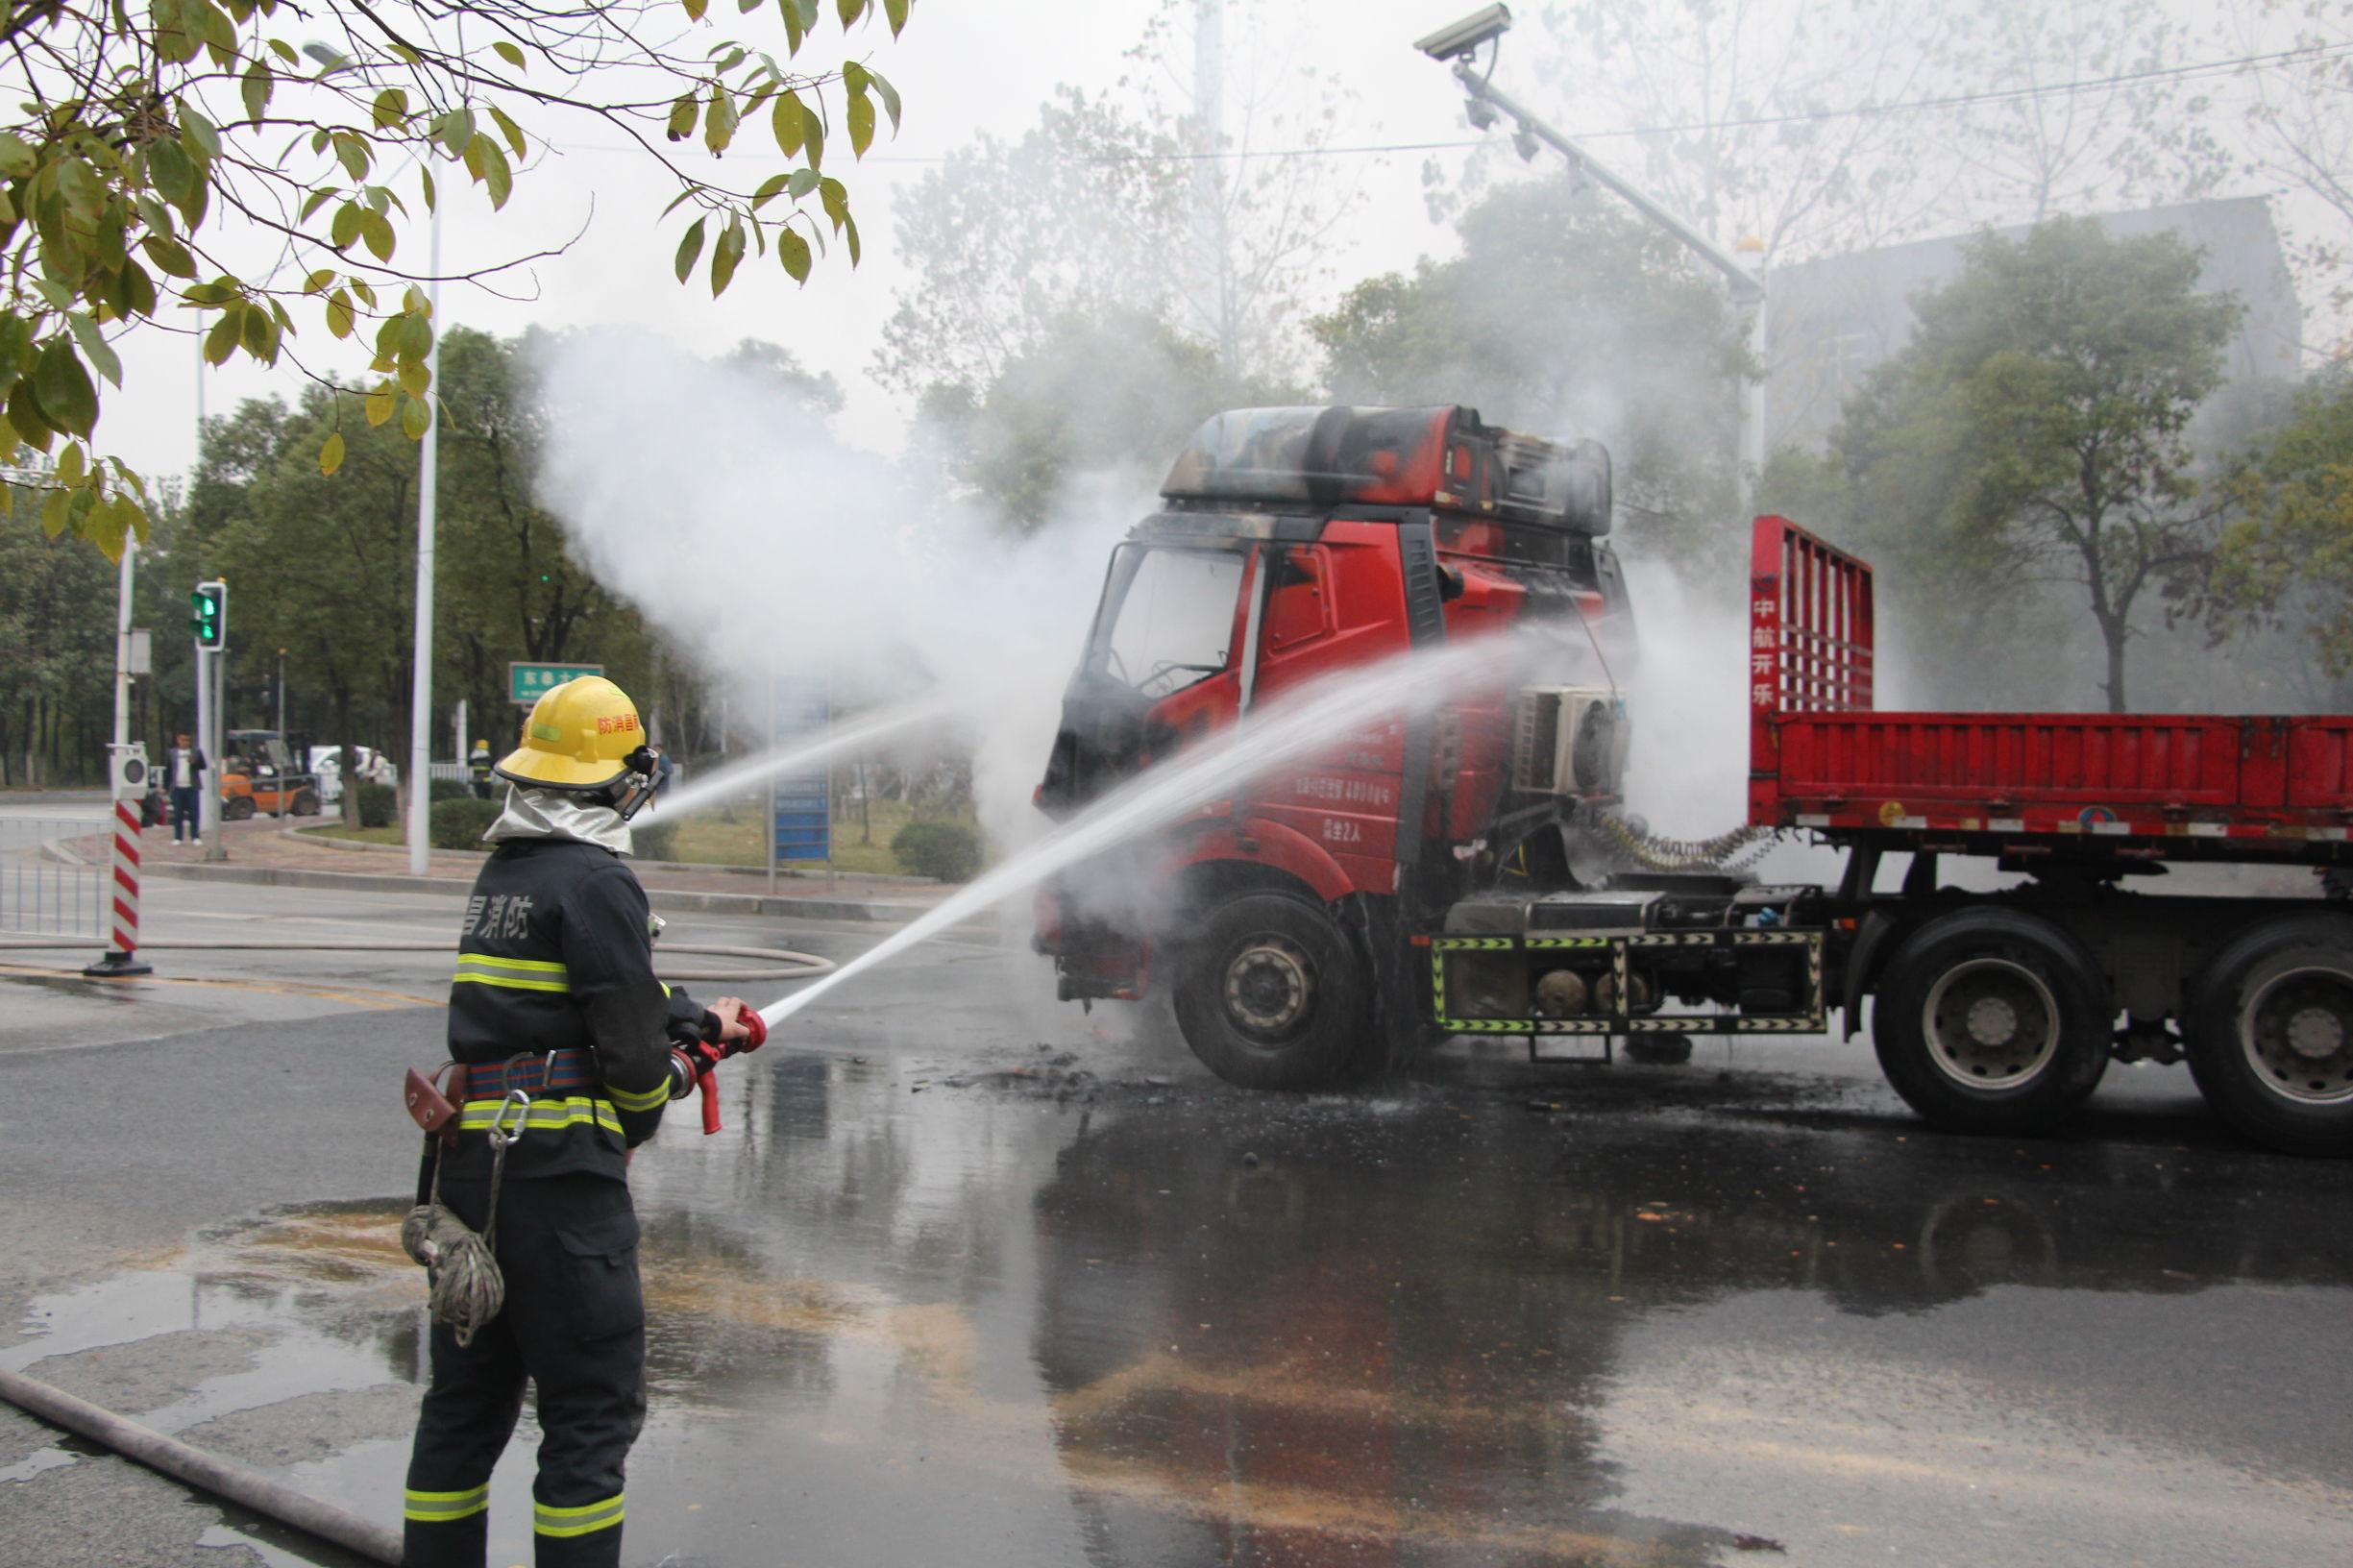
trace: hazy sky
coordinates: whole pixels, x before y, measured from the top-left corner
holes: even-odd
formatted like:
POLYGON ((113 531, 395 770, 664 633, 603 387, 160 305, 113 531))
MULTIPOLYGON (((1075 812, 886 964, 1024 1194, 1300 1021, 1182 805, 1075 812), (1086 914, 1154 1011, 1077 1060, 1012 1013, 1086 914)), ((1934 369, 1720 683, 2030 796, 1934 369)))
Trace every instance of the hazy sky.
MULTIPOLYGON (((879 139, 864 163, 841 168, 860 215, 866 260, 854 273, 836 255, 797 289, 773 262, 748 259, 723 300, 713 302, 699 277, 683 288, 671 271, 682 217, 654 221, 673 191, 610 135, 579 130, 551 161, 520 179, 506 211, 493 216, 479 189, 445 173, 444 269, 480 266, 586 229, 568 253, 502 285, 533 297, 507 301, 463 285, 448 291, 444 320, 509 334, 534 323, 555 328, 622 323, 653 329, 697 351, 716 352, 749 334, 787 344, 813 369, 832 371, 849 398, 840 433, 856 444, 888 451, 900 441, 904 414, 866 373, 873 347, 906 272, 892 252, 891 196, 979 130, 1017 137, 1058 82, 1107 89, 1134 65, 1123 58, 1155 8, 1146 0, 919 0, 898 42, 877 26, 854 37, 903 94, 906 123, 896 140, 879 139)), ((1474 8, 1463 0, 1291 0, 1287 12, 1317 45, 1323 66, 1356 86, 1333 144, 1446 141, 1470 135, 1446 69, 1410 49, 1412 39, 1474 8)), ((193 458, 199 374, 191 342, 147 332, 121 344, 131 387, 108 397, 102 442, 158 478, 184 470, 193 458)), ((1422 199, 1419 151, 1361 159, 1363 200, 1335 246, 1339 283, 1447 248, 1448 234, 1428 223, 1422 199)), ((295 397, 300 379, 240 360, 202 375, 207 412, 274 389, 295 397)), ((303 350, 352 377, 365 371, 357 355, 336 358, 315 315, 298 315, 303 350)), ((1499 79, 1528 88, 1541 39, 1529 36, 1516 58, 1507 46, 1499 79)), ((749 128, 728 160, 756 164, 765 122, 749 128)), ((402 241, 423 260, 423 229, 402 241)), ((746 19, 747 31, 773 23, 767 13, 746 19)))

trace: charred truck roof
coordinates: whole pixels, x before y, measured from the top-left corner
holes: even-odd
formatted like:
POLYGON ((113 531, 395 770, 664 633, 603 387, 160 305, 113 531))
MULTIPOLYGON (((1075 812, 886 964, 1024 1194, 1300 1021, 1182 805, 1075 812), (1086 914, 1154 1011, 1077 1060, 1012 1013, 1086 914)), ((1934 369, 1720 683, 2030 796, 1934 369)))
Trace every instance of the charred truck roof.
POLYGON ((1542 564, 1570 565, 1611 527, 1611 460, 1598 441, 1549 441, 1483 424, 1476 410, 1459 406, 1381 408, 1336 405, 1238 409, 1207 419, 1175 461, 1161 488, 1168 509, 1142 520, 1136 538, 1209 533, 1293 540, 1312 539, 1336 508, 1366 521, 1398 520, 1425 510, 1439 514, 1440 547, 1448 551, 1542 564))

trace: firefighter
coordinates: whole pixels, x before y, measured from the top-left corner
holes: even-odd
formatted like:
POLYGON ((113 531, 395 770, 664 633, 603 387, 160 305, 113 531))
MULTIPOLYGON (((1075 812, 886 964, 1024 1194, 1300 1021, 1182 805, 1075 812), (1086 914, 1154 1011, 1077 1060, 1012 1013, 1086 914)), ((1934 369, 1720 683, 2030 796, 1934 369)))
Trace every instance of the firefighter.
POLYGON ((492 799, 494 784, 494 767, 487 739, 478 737, 474 741, 469 762, 473 792, 477 798, 492 799))
POLYGON ((653 976, 649 900, 622 856, 629 851, 628 818, 649 793, 655 768, 631 700, 608 679, 588 675, 549 690, 532 708, 521 745, 494 769, 508 785, 503 813, 485 836, 495 845, 467 903, 449 1011, 449 1052, 465 1075, 456 1140, 439 1156, 439 1201, 478 1233, 497 1214, 492 1242, 505 1289, 503 1308, 462 1342, 455 1328, 436 1321, 430 1336, 431 1382, 422 1405, 405 1487, 404 1561, 414 1568, 482 1567, 486 1548, 488 1482, 517 1419, 527 1380, 535 1384, 543 1437, 533 1493, 536 1560, 541 1567, 618 1563, 624 1513, 624 1462, 644 1417, 644 1316, 637 1262, 638 1227, 625 1180, 626 1151, 653 1135, 667 1105, 724 1056, 756 1046, 765 1032, 733 997, 704 1009, 653 976), (492 1126, 520 1135, 494 1163, 492 1126))

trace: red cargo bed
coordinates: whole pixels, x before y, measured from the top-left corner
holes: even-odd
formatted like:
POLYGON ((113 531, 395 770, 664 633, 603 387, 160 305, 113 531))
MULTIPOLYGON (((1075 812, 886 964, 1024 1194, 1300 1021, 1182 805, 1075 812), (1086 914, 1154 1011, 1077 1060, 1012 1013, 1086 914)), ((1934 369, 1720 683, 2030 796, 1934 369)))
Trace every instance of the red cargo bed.
POLYGON ((1875 625, 1871 568, 1777 516, 1756 518, 1752 536, 1750 821, 1760 827, 1812 829, 1833 839, 1900 839, 1905 845, 2022 855, 2090 852, 2149 858, 2343 861, 2353 812, 2353 717, 1875 712, 1875 625))

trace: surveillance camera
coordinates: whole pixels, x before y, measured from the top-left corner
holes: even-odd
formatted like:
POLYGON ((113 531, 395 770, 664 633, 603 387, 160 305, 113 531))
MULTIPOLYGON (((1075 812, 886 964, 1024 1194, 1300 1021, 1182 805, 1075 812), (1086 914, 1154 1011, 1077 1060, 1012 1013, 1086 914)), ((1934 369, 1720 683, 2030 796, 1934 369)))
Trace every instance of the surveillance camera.
POLYGON ((1494 126, 1499 118, 1498 110, 1482 99, 1472 98, 1467 101, 1465 107, 1466 118, 1473 129, 1483 132, 1494 126))
POLYGON ((1493 4, 1418 40, 1414 47, 1436 61, 1444 62, 1473 54, 1481 47, 1500 37, 1513 24, 1507 5, 1493 4))
POLYGON ((1532 161, 1539 152, 1539 142, 1534 133, 1523 125, 1513 135, 1512 145, 1523 161, 1532 161))

